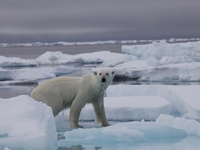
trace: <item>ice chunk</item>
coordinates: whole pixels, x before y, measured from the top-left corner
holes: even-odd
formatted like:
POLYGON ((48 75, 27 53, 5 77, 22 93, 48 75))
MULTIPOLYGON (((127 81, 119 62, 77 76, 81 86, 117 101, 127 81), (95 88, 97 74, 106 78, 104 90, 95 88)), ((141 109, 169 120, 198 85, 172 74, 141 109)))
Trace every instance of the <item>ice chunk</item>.
POLYGON ((200 86, 194 85, 190 85, 192 86, 168 86, 166 87, 172 90, 178 95, 190 106, 196 110, 200 110, 200 102, 199 100, 200 94, 199 90, 200 92, 200 86))
MULTIPOLYGON (((129 97, 123 96, 125 97, 105 97, 104 103, 105 107, 106 115, 108 120, 116 120, 120 121, 135 120, 154 120, 161 114, 169 114, 172 110, 172 106, 169 101, 168 101, 161 97, 151 96, 139 96, 129 97)), ((92 106, 90 105, 86 105, 82 111, 80 116, 80 120, 94 120, 95 118, 95 114, 92 106)), ((68 113, 69 112, 65 112, 65 117, 69 118, 68 113)), ((62 113, 59 115, 63 115, 62 113)))
POLYGON ((59 65, 64 64, 71 60, 73 57, 73 55, 64 54, 61 52, 60 51, 52 52, 47 51, 47 52, 41 55, 37 58, 35 60, 37 64, 37 65, 41 66, 39 65, 59 65))
POLYGON ((19 58, 17 57, 5 57, 0 55, 0 67, 6 67, 4 66, 9 67, 16 67, 21 66, 19 67, 24 66, 22 67, 31 66, 36 66, 36 64, 34 60, 31 60, 27 59, 29 60, 19 58))
MULTIPOLYGON (((104 103, 105 107, 106 115, 108 120, 116 120, 120 121, 135 120, 152 120, 150 121, 156 120, 160 114, 169 114, 172 110, 172 106, 169 101, 168 101, 161 97, 151 96, 136 96, 132 97, 105 97, 104 103)), ((83 109, 80 115, 80 120, 90 121, 95 119, 95 114, 92 106, 90 105, 86 105, 83 109)), ((58 123, 63 121, 61 119, 65 118, 69 118, 69 111, 62 111, 57 118, 58 123)))
POLYGON ((156 120, 157 123, 163 124, 177 129, 181 129, 185 131, 189 135, 196 136, 200 136, 200 123, 194 120, 181 118, 179 117, 176 118, 172 116, 164 115, 163 114, 159 116, 156 120))
POLYGON ((137 60, 133 60, 127 63, 125 63, 114 66, 117 71, 117 77, 123 77, 145 81, 200 81, 200 65, 199 61, 200 53, 200 41, 195 42, 181 43, 176 43, 170 44, 163 41, 158 42, 154 42, 149 44, 143 45, 122 46, 122 52, 135 56, 139 59, 137 60))
POLYGON ((195 42, 181 43, 176 43, 170 44, 165 42, 167 41, 163 40, 163 41, 155 42, 149 44, 143 45, 142 45, 122 46, 122 52, 125 53, 133 55, 138 57, 138 59, 148 59, 151 57, 153 57, 159 60, 160 60, 164 57, 173 57, 182 56, 189 57, 193 60, 197 62, 200 55, 200 48, 199 50, 200 45, 200 41, 195 42))
POLYGON ((116 78, 125 78, 136 79, 142 81, 161 81, 165 82, 168 81, 172 82, 173 81, 177 82, 182 81, 200 81, 200 64, 199 62, 187 63, 174 64, 166 65, 158 65, 161 63, 154 61, 154 62, 147 60, 140 60, 138 61, 131 61, 114 67, 117 73, 116 74, 116 78))
POLYGON ((155 140, 161 142, 165 142, 169 139, 170 139, 172 143, 174 139, 179 140, 184 139, 187 135, 183 130, 177 129, 163 125, 153 122, 129 122, 125 123, 119 123, 108 127, 102 128, 82 129, 78 129, 70 131, 65 132, 64 137, 65 135, 65 140, 68 141, 64 144, 69 145, 92 145, 99 146, 104 145, 109 147, 116 148, 120 146, 121 145, 125 145, 129 144, 136 145, 137 143, 150 142, 154 141, 155 140))
POLYGON ((32 81, 36 80, 52 78, 58 76, 62 75, 71 74, 75 71, 75 69, 70 67, 64 66, 58 66, 54 67, 49 67, 31 68, 26 68, 18 69, 6 70, 0 69, 0 81, 3 80, 17 80, 19 82, 24 80, 28 81, 26 80, 32 81))
MULTIPOLYGON (((114 86, 109 86, 107 90, 107 96, 110 97, 116 97, 135 96, 155 96, 162 97, 166 100, 170 102, 173 106, 174 115, 177 115, 177 113, 182 116, 190 118, 199 120, 200 119, 200 115, 199 111, 195 109, 190 105, 186 104, 190 101, 191 97, 187 96, 187 97, 180 96, 181 94, 181 92, 178 93, 172 90, 174 89, 170 87, 172 86, 152 85, 142 85, 138 86, 128 85, 116 85, 114 86)), ((184 88, 183 87, 182 92, 186 94, 189 93, 189 88, 184 88)), ((198 97, 194 97, 196 98, 193 98, 193 103, 196 102, 196 105, 200 103, 199 102, 198 97)), ((194 86, 190 86, 191 90, 198 88, 194 86)))
POLYGON ((1 119, 0 128, 0 149, 7 147, 14 149, 52 149, 56 148, 57 140, 57 134, 55 124, 55 120, 51 108, 44 104, 36 101, 29 97, 30 96, 22 95, 21 96, 15 97, 8 99, 0 99, 0 121, 1 119))
MULTIPOLYGON (((161 114, 165 114, 169 115, 170 114, 174 116, 180 116, 199 120, 200 113, 199 112, 200 108, 199 107, 199 86, 189 86, 188 88, 184 86, 179 86, 173 87, 175 86, 153 85, 110 85, 107 90, 107 96, 104 101, 105 108, 106 114, 108 120, 116 120, 120 121, 135 120, 147 120, 154 121, 161 114), (191 90, 191 95, 190 93, 191 90)), ((85 120, 90 121, 95 119, 94 111, 92 105, 86 105, 82 110, 80 117, 80 120, 85 120)), ((61 122, 61 119, 65 118, 69 119, 69 111, 65 111, 59 114, 58 122, 61 122)))

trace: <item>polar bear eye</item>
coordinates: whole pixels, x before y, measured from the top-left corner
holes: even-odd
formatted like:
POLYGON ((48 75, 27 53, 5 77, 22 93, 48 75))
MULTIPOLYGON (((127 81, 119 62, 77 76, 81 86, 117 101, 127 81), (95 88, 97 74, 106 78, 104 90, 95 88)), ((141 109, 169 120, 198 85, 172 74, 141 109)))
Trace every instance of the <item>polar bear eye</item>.
POLYGON ((106 75, 109 75, 109 73, 106 73, 106 75))
POLYGON ((101 75, 101 73, 98 74, 101 75))

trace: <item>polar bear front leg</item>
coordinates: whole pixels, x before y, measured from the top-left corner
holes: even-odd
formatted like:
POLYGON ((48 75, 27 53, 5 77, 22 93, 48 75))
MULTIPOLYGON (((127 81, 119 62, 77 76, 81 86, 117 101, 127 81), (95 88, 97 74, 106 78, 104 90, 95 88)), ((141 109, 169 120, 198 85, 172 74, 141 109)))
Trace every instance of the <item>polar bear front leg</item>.
POLYGON ((82 109, 85 104, 81 101, 76 98, 73 102, 70 108, 70 113, 69 120, 71 128, 83 128, 83 126, 79 125, 78 122, 80 114, 82 109))
POLYGON ((110 125, 107 120, 105 112, 104 103, 104 92, 102 92, 97 98, 96 100, 92 101, 93 106, 96 116, 96 122, 100 122, 101 123, 103 127, 109 126, 110 125))

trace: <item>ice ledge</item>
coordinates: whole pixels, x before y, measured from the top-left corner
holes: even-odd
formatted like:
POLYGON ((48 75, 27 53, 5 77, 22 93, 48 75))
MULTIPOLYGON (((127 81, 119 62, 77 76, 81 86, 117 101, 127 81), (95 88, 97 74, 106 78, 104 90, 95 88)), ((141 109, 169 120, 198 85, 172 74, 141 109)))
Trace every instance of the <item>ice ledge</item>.
POLYGON ((107 90, 107 96, 110 97, 125 97, 132 96, 130 97, 139 96, 156 96, 164 98, 166 100, 172 104, 174 111, 175 111, 180 114, 180 116, 187 118, 193 119, 200 120, 200 113, 199 109, 194 108, 193 105, 194 103, 198 104, 199 100, 198 99, 199 96, 196 96, 197 94, 193 97, 189 96, 191 95, 190 92, 195 91, 199 91, 200 89, 200 87, 198 86, 190 86, 189 88, 185 88, 180 86, 175 88, 174 90, 173 86, 155 85, 141 85, 137 86, 131 85, 116 85, 114 86, 109 86, 107 90), (183 93, 184 95, 184 96, 182 95, 183 93), (177 91, 182 91, 180 92, 177 91), (192 101, 192 105, 191 103, 192 101))

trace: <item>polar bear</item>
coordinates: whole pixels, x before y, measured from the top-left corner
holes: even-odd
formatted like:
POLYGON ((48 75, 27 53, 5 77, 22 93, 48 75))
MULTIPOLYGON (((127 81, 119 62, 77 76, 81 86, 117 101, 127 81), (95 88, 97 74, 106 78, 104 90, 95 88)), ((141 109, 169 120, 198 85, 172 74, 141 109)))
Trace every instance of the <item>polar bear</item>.
POLYGON ((101 70, 92 72, 81 77, 72 77, 66 76, 58 77, 48 80, 41 84, 33 90, 31 94, 32 98, 38 101, 42 101, 52 108, 54 116, 58 115, 62 110, 70 107, 70 113, 69 120, 71 128, 84 128, 78 124, 80 113, 82 109, 86 103, 92 103, 96 116, 96 121, 102 124, 102 126, 108 126, 109 124, 106 118, 104 107, 104 92, 106 89, 112 82, 115 72, 115 71, 108 69, 103 69, 101 70))

